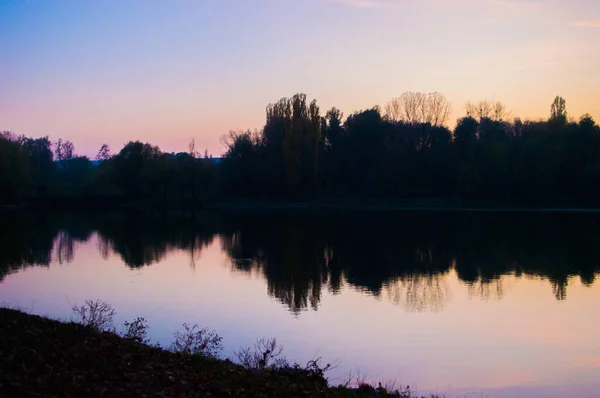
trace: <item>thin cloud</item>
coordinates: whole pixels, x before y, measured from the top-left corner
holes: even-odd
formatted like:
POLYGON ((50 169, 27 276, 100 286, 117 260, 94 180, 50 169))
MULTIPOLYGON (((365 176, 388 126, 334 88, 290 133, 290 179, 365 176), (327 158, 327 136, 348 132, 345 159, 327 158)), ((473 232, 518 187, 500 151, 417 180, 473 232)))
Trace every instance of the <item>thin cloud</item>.
MULTIPOLYGON (((509 8, 515 10, 531 10, 539 8, 542 3, 538 0, 460 0, 455 4, 470 5, 484 5, 495 7, 509 8)), ((410 2, 406 0, 328 0, 328 1, 342 4, 348 6, 362 8, 399 8, 406 5, 410 2)), ((446 0, 427 0, 420 2, 440 5, 450 5, 446 0)))
POLYGON ((542 1, 532 0, 481 0, 480 3, 482 4, 486 4, 491 6, 500 7, 514 11, 521 12, 536 12, 544 8, 548 9, 547 5, 545 6, 542 1))
POLYGON ((393 0, 329 0, 331 1, 344 4, 348 6, 363 8, 385 8, 396 7, 400 6, 400 2, 393 0))
POLYGON ((587 21, 576 21, 571 24, 572 26, 588 28, 600 28, 600 20, 589 20, 587 21))

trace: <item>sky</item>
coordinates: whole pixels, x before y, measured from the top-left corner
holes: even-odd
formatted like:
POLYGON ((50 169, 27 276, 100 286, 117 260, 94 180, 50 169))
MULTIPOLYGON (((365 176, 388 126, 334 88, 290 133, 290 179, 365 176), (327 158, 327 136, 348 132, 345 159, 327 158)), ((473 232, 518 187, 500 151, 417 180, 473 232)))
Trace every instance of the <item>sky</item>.
POLYGON ((168 152, 186 151, 192 137, 197 149, 217 156, 225 151, 220 137, 232 130, 261 128, 264 124, 266 105, 299 92, 317 100, 323 113, 334 105, 347 114, 382 104, 406 91, 441 92, 451 101, 453 110, 449 128, 463 115, 465 102, 485 99, 502 101, 515 117, 536 119, 547 117, 554 97, 559 94, 567 100, 567 111, 576 118, 587 112, 600 122, 600 1, 592 0, 143 0, 0 0, 0 129, 30 136, 72 140, 77 153, 93 157, 104 142, 116 153, 130 140, 149 142, 168 152))

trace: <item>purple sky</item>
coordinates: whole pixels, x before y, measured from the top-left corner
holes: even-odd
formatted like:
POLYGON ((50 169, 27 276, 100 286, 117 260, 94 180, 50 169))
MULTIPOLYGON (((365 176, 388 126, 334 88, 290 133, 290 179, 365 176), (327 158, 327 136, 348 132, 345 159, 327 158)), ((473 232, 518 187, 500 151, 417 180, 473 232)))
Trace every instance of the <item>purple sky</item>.
POLYGON ((137 139, 159 145, 164 151, 185 151, 191 138, 195 138, 197 147, 218 156, 224 150, 219 138, 230 130, 263 126, 266 104, 301 91, 318 100, 322 111, 335 105, 346 114, 383 103, 405 91, 440 91, 454 104, 450 127, 463 115, 465 101, 487 99, 502 100, 515 115, 524 118, 547 117, 553 97, 562 94, 571 115, 577 118, 587 111, 600 120, 600 1, 589 0, 294 0, 86 1, 0 0, 0 130, 72 140, 78 153, 93 157, 102 143, 108 143, 116 152, 128 141, 137 139))

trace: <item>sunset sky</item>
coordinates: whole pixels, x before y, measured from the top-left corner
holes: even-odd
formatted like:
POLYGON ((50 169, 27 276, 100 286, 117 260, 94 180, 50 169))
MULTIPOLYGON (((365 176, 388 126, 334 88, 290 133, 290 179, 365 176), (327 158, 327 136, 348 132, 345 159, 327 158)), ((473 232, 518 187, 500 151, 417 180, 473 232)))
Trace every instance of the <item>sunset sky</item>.
POLYGON ((127 141, 137 139, 159 145, 164 151, 185 151, 192 136, 198 148, 219 156, 224 150, 219 138, 231 129, 258 128, 264 124, 266 104, 301 91, 318 100, 322 111, 335 105, 346 114, 383 103, 405 91, 439 91, 452 102, 451 128, 463 113, 465 101, 487 99, 502 100, 516 117, 545 118, 554 97, 561 94, 566 100, 569 113, 576 118, 587 111, 600 121, 600 0, 205 0, 173 1, 131 0, 86 1, 0 0, 0 129, 37 137, 47 135, 53 140, 60 137, 74 142, 77 153, 93 157, 102 143, 108 143, 116 153, 127 141))

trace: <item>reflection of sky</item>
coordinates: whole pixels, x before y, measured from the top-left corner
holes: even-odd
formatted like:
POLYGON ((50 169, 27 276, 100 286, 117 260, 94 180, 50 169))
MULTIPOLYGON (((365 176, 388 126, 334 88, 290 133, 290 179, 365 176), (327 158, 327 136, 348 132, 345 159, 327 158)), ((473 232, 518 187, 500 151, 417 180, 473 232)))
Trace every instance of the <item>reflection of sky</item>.
POLYGON ((463 114, 465 101, 488 98, 504 101, 515 116, 535 118, 547 116, 554 96, 562 95, 575 118, 588 111, 600 120, 600 53, 597 49, 600 36, 600 2, 593 0, 313 0, 291 1, 259 0, 181 0, 176 2, 44 0, 34 1, 4 0, 0 2, 0 100, 0 130, 8 129, 32 136, 48 135, 72 140, 82 154, 93 155, 104 141, 117 151, 127 140, 143 139, 170 151, 186 150, 189 139, 195 136, 198 147, 218 155, 223 150, 218 138, 230 129, 260 127, 264 120, 264 105, 301 91, 318 100, 323 109, 338 106, 345 114, 382 103, 405 91, 440 91, 453 103, 453 119, 463 114))
MULTIPOLYGON (((304 362, 317 355, 340 366, 329 374, 333 381, 341 381, 349 370, 359 369, 373 380, 393 379, 423 389, 454 394, 484 390, 489 397, 536 396, 594 396, 600 389, 600 342, 597 336, 600 320, 597 316, 597 305, 600 301, 600 284, 584 288, 576 277, 569 282, 567 300, 556 301, 550 282, 535 278, 507 276, 501 279, 503 294, 501 300, 492 295, 484 299, 460 282, 453 271, 438 280, 446 293, 444 306, 433 311, 411 312, 406 303, 393 299, 386 289, 378 298, 363 293, 346 284, 338 295, 333 295, 324 289, 318 311, 308 310, 294 316, 276 299, 268 296, 266 282, 260 274, 233 271, 230 261, 221 250, 218 238, 198 255, 192 268, 189 253, 175 250, 154 266, 130 270, 115 253, 110 253, 107 261, 103 260, 98 249, 98 238, 94 235, 87 243, 76 243, 73 261, 60 265, 55 259, 49 268, 35 267, 6 276, 0 287, 0 301, 57 318, 70 318, 70 303, 79 304, 86 299, 100 298, 112 304, 118 312, 118 323, 139 316, 146 317, 151 327, 151 337, 167 346, 174 331, 184 322, 195 323, 215 329, 223 336, 228 355, 237 347, 249 344, 259 336, 276 336, 290 358, 304 362)), ((420 291, 432 281, 418 282, 420 291)), ((397 295, 403 293, 402 286, 395 286, 397 295)))

